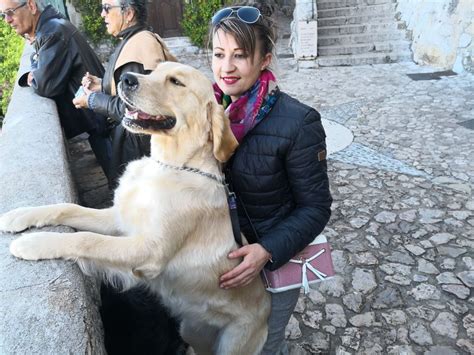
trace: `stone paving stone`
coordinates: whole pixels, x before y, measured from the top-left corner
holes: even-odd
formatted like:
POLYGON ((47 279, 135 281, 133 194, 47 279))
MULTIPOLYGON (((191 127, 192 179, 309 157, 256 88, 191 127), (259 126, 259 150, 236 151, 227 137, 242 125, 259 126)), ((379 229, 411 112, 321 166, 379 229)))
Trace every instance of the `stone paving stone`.
MULTIPOLYGON (((302 295, 287 332, 291 355, 317 354, 474 354, 472 275, 474 268, 473 242, 474 238, 474 167, 472 156, 474 149, 473 131, 457 124, 471 119, 474 106, 474 75, 468 74, 446 77, 433 81, 412 81, 405 74, 436 71, 409 63, 296 70, 295 62, 290 59, 281 59, 277 68, 281 89, 320 111, 323 117, 344 125, 354 133, 354 143, 344 150, 329 156, 328 171, 334 200, 331 219, 324 232, 331 243, 337 274, 332 280, 318 284, 307 296, 302 295)), ((179 59, 202 70, 211 78, 206 56, 188 54, 179 59)), ((94 181, 99 175, 91 175, 93 164, 76 169, 76 180, 86 183, 90 180, 80 176, 93 176, 94 181)), ((79 149, 72 159, 72 166, 92 157, 79 149)), ((96 183, 104 191, 103 180, 96 183)))
POLYGON ((474 271, 464 271, 457 274, 457 275, 461 280, 467 287, 474 287, 474 271))
POLYGON ((400 310, 391 310, 385 313, 381 313, 382 316, 389 325, 395 326, 405 324, 407 321, 406 313, 400 310))
POLYGON ((430 347, 428 351, 424 352, 423 355, 455 355, 459 354, 454 348, 447 346, 432 346, 434 347, 430 347))
POLYGON ((436 318, 430 325, 430 326, 434 331, 437 335, 446 336, 453 339, 456 339, 458 332, 458 327, 456 323, 456 318, 453 314, 446 312, 441 312, 436 318))
POLYGON ((422 345, 431 345, 433 344, 433 340, 431 335, 427 328, 421 323, 420 322, 416 322, 410 325, 410 331, 409 335, 410 339, 412 339, 415 344, 422 345))
POLYGON ((468 337, 472 339, 474 338, 474 315, 472 314, 468 314, 467 316, 463 318, 463 325, 466 330, 468 337))
POLYGON ((385 287, 380 287, 380 291, 376 291, 373 296, 375 297, 374 301, 371 306, 371 308, 376 309, 387 309, 398 308, 404 304, 404 300, 402 295, 398 289, 388 285, 385 287))

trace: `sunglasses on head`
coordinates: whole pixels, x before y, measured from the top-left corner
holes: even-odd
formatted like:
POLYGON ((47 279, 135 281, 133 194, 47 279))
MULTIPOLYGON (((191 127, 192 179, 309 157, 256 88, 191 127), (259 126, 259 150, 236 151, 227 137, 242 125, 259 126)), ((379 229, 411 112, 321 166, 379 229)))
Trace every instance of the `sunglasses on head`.
POLYGON ((102 4, 101 7, 102 11, 103 11, 107 14, 109 13, 112 8, 123 8, 123 5, 114 5, 106 4, 102 4))
POLYGON ((241 21, 247 24, 252 24, 256 23, 261 16, 262 16, 259 9, 254 7, 248 6, 243 6, 239 7, 229 7, 222 9, 215 13, 210 23, 214 26, 221 22, 223 20, 227 18, 233 17, 237 17, 241 21))
POLYGON ((5 19, 7 17, 12 18, 15 13, 17 10, 25 6, 28 3, 24 2, 26 3, 21 4, 18 6, 12 9, 8 9, 3 12, 0 12, 0 17, 1 19, 5 19))

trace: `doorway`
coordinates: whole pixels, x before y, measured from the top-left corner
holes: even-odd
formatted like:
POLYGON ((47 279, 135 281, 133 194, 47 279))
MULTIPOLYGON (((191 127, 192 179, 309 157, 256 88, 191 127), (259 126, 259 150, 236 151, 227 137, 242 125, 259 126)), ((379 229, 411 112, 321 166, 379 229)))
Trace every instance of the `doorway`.
POLYGON ((182 36, 183 34, 180 24, 183 14, 183 5, 181 0, 147 0, 148 18, 148 24, 152 26, 155 32, 156 32, 162 37, 171 37, 182 36))

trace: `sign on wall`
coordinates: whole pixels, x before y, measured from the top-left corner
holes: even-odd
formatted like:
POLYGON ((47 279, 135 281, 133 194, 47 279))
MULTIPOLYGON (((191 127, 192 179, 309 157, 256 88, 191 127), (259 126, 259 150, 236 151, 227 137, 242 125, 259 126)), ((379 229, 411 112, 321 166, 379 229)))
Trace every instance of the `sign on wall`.
POLYGON ((297 49, 296 51, 298 60, 314 60, 317 56, 317 20, 304 20, 298 21, 297 30, 297 49))

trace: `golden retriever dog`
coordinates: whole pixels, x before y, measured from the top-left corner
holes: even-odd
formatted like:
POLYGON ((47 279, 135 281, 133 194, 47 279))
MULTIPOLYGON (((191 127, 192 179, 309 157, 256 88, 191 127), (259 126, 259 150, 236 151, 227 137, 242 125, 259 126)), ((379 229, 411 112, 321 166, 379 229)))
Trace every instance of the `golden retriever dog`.
POLYGON ((233 152, 237 145, 221 106, 215 100, 211 82, 198 70, 182 64, 166 62, 160 64, 150 75, 126 74, 121 80, 120 95, 129 108, 122 123, 130 132, 151 134, 151 156, 132 162, 128 165, 116 191, 112 207, 100 210, 92 209, 73 204, 61 204, 16 209, 0 216, 0 231, 19 232, 31 227, 41 227, 47 225, 66 225, 80 231, 72 233, 36 232, 22 235, 11 243, 10 250, 16 257, 29 260, 62 258, 76 260, 85 272, 100 274, 125 288, 141 282, 160 295, 164 303, 181 322, 180 333, 197 354, 242 355, 259 354, 267 336, 267 320, 270 309, 270 300, 259 277, 247 286, 226 290, 219 288, 219 276, 237 265, 239 261, 227 259, 228 253, 238 247, 234 240, 221 167, 233 152))

